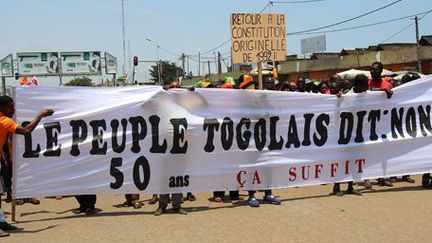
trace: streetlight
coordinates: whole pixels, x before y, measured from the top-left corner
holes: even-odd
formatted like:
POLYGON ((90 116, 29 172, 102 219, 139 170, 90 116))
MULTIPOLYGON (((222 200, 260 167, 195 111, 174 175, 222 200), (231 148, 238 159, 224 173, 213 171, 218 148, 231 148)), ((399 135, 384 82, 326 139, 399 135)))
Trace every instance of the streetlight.
POLYGON ((122 28, 123 44, 123 63, 122 68, 123 76, 125 76, 125 70, 126 56, 125 37, 125 25, 124 8, 124 0, 121 1, 122 7, 122 28))
POLYGON ((158 76, 158 83, 160 86, 161 82, 161 68, 159 56, 159 45, 157 43, 150 39, 146 39, 146 41, 153 43, 156 47, 157 62, 158 76))

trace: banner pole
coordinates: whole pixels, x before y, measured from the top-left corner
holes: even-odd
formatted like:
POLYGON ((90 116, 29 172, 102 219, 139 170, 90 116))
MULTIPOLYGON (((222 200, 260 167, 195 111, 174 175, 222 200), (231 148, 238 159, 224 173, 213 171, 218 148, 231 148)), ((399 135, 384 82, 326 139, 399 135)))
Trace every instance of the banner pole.
POLYGON ((14 199, 12 200, 11 215, 11 220, 15 222, 16 222, 16 199, 14 199))

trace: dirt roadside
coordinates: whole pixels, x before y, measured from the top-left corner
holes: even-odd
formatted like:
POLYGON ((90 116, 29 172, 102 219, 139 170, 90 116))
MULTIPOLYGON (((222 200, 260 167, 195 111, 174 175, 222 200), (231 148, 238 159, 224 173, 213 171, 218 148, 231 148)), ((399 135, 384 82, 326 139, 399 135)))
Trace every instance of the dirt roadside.
MULTIPOLYGON (((281 206, 263 204, 258 208, 250 208, 245 201, 218 203, 210 202, 211 193, 198 193, 196 202, 185 202, 182 206, 190 212, 186 216, 174 214, 169 210, 167 214, 157 217, 152 215, 157 206, 148 204, 149 195, 140 195, 145 205, 140 209, 115 207, 124 201, 123 195, 98 196, 97 207, 102 210, 98 215, 87 217, 74 214, 70 211, 78 206, 75 198, 65 198, 61 200, 49 199, 41 199, 41 205, 36 206, 28 204, 17 207, 17 222, 13 224, 24 229, 10 234, 9 238, 0 238, 0 242, 179 242, 301 242, 429 242, 432 236, 432 190, 425 190, 420 187, 420 176, 415 176, 416 184, 411 184, 404 182, 396 183, 393 188, 374 186, 373 190, 362 190, 363 196, 346 195, 342 197, 328 196, 332 185, 306 187, 275 190, 274 194, 284 200, 281 206)), ((3 201, 2 205, 5 212, 10 213, 10 205, 3 201)), ((262 193, 257 193, 257 198, 262 198, 262 193)), ((342 190, 347 187, 343 183, 342 190)), ((11 222, 9 213, 7 220, 11 222)))

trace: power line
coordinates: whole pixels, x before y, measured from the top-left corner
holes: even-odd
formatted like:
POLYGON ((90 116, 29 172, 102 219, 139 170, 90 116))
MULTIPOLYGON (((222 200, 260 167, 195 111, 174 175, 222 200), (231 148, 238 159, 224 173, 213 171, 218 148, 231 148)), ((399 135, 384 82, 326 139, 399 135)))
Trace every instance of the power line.
POLYGON ((181 54, 178 54, 170 51, 166 49, 159 45, 158 44, 159 48, 160 49, 171 55, 172 55, 176 57, 181 56, 181 54))
MULTIPOLYGON (((225 45, 231 41, 231 39, 228 39, 228 40, 219 45, 214 48, 213 48, 208 51, 201 53, 201 55, 204 55, 212 52, 216 50, 225 45)), ((198 55, 193 55, 196 56, 198 55)))
POLYGON ((303 1, 270 1, 271 3, 284 4, 293 4, 306 3, 321 2, 326 0, 305 0, 303 1))
MULTIPOLYGON (((205 52, 202 52, 201 55, 204 55, 212 52, 216 50, 225 45, 231 41, 231 39, 228 39, 228 40, 222 43, 214 48, 211 49, 205 52)), ((264 12, 267 8, 268 7, 274 2, 270 1, 265 5, 265 6, 260 12, 260 13, 264 12)), ((194 55, 192 56, 196 56, 198 55, 194 55)))
POLYGON ((314 31, 324 29, 335 26, 339 25, 355 20, 371 14, 379 11, 389 7, 393 5, 402 1, 403 0, 398 0, 391 3, 381 7, 365 13, 339 22, 323 26, 310 29, 301 31, 293 32, 292 31, 291 35, 296 34, 300 34, 302 33, 314 31))
MULTIPOLYGON (((380 42, 380 44, 384 43, 388 41, 401 33, 412 26, 413 25, 416 23, 410 23, 409 25, 403 28, 394 34, 384 40, 385 41, 380 42)), ((425 11, 423 16, 419 18, 419 22, 420 21, 426 16, 430 13, 432 12, 432 9, 430 10, 426 12, 425 11)), ((422 14, 424 13, 419 13, 422 14)))
POLYGON ((273 4, 272 3, 270 0, 269 3, 268 2, 265 6, 260 12, 261 13, 267 9, 267 7, 268 7, 273 4))
POLYGON ((412 26, 413 25, 415 24, 413 23, 410 24, 394 34, 383 41, 379 43, 381 44, 384 43, 396 36, 412 26))
MULTIPOLYGON (((370 27, 384 24, 401 20, 414 17, 418 15, 426 14, 425 15, 425 16, 430 13, 432 12, 432 8, 431 10, 410 15, 392 19, 387 20, 373 23, 356 26, 348 27, 346 28, 336 29, 325 31, 318 31, 306 33, 299 34, 295 34, 295 32, 292 32, 286 34, 288 35, 301 35, 318 34, 331 33, 344 31, 358 29, 370 27)), ((396 37, 396 35, 402 32, 410 26, 413 24, 411 24, 407 27, 395 34, 396 37)), ((220 55, 224 56, 228 54, 232 51, 228 51, 220 55)), ((202 57, 200 58, 207 59, 211 59, 214 57, 202 57)), ((386 39, 384 42, 388 41, 388 39, 386 39)), ((393 38, 394 36, 392 36, 389 39, 393 38)), ((424 17, 423 15, 420 19, 424 17)))
MULTIPOLYGON (((340 21, 336 23, 331 24, 315 28, 299 31, 288 33, 290 35, 303 34, 305 33, 323 29, 343 24, 363 17, 379 11, 389 7, 393 5, 402 1, 403 0, 398 0, 373 10, 346 20, 340 21)), ((229 39, 224 42, 214 48, 213 48, 208 51, 201 53, 202 54, 207 54, 216 50, 225 45, 231 41, 230 39, 229 39)), ((261 11, 261 12, 265 10, 270 4, 275 3, 282 3, 282 1, 270 1, 261 11)))
POLYGON ((321 34, 338 32, 342 31, 351 30, 369 27, 379 25, 397 21, 405 19, 414 17, 418 15, 425 14, 432 12, 432 8, 431 10, 406 16, 392 19, 387 20, 373 23, 356 26, 349 27, 337 29, 330 30, 324 31, 319 31, 304 33, 301 34, 287 33, 287 35, 304 35, 321 34))

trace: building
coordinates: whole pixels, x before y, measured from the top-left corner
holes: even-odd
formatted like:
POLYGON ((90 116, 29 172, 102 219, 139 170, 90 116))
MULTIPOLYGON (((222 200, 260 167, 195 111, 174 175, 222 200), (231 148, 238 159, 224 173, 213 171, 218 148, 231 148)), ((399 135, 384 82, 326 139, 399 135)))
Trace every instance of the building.
POLYGON ((383 62, 385 69, 393 71, 417 71, 417 60, 420 60, 422 73, 427 74, 432 73, 432 36, 422 36, 417 47, 416 43, 395 43, 374 45, 367 48, 351 48, 343 49, 338 53, 314 53, 309 59, 303 59, 296 56, 288 56, 286 61, 280 62, 279 75, 279 80, 296 80, 300 77, 306 77, 311 79, 324 80, 335 74, 352 68, 359 69, 368 70, 371 64, 376 61, 383 62))

